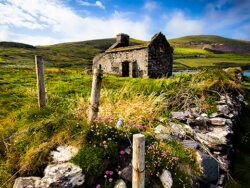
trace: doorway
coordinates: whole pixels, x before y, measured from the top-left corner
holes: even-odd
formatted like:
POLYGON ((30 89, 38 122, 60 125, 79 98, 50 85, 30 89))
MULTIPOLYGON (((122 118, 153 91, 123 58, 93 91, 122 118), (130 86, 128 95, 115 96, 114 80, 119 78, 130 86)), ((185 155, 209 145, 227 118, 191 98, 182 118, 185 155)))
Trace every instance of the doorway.
POLYGON ((126 62, 122 62, 122 76, 125 77, 129 77, 129 62, 125 61, 126 62))
POLYGON ((138 76, 138 65, 136 61, 134 63, 133 61, 132 68, 132 76, 133 78, 137 78, 138 76))

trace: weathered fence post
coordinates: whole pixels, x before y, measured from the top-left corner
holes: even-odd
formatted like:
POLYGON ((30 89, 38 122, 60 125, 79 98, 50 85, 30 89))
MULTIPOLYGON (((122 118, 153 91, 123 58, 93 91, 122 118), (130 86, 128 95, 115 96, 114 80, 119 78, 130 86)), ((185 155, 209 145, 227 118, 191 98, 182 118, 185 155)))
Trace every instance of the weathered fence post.
POLYGON ((46 93, 45 89, 44 74, 44 69, 43 60, 42 56, 35 56, 36 69, 37 79, 38 96, 38 103, 40 108, 46 106, 46 93))
POLYGON ((98 110, 99 105, 100 93, 101 89, 101 85, 103 74, 103 70, 99 69, 94 69, 93 76, 92 86, 90 102, 90 107, 88 121, 90 122, 94 120, 97 116, 99 109, 98 110))
POLYGON ((144 135, 140 134, 134 134, 133 137, 133 152, 132 165, 133 169, 132 176, 132 188, 144 188, 145 186, 145 139, 144 135))

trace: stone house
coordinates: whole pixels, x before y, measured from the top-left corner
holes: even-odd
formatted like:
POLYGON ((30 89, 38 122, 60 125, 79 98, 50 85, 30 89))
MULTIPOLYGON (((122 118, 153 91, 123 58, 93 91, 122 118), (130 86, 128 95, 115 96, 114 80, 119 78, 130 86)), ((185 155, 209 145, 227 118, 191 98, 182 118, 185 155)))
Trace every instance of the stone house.
POLYGON ((160 32, 152 37, 151 41, 144 44, 139 45, 129 46, 129 36, 125 34, 118 34, 116 41, 112 46, 103 53, 96 55, 93 60, 93 68, 102 68, 106 73, 118 75, 126 77, 156 78, 172 76, 173 56, 173 49, 168 42, 165 36, 160 32))

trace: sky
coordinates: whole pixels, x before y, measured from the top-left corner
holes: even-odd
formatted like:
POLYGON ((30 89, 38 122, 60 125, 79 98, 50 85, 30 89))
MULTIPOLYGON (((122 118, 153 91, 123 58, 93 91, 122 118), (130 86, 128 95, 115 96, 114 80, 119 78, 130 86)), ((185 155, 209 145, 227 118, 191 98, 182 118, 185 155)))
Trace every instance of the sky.
POLYGON ((154 0, 58 0, 0 0, 0 41, 12 41, 35 45, 46 45, 67 42, 80 41, 105 38, 113 38, 119 33, 125 33, 130 35, 130 37, 142 40, 150 40, 153 35, 160 31, 169 39, 190 35, 219 35, 225 37, 246 40, 250 41, 250 0, 164 0, 160 1, 154 0))

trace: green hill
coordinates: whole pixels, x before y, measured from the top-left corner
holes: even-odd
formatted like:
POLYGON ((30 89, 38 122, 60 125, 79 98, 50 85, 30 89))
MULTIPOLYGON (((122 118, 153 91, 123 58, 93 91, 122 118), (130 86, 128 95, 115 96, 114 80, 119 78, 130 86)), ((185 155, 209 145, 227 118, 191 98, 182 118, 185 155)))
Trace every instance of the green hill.
POLYGON ((27 44, 14 42, 10 42, 2 41, 4 42, 0 42, 0 47, 8 47, 6 48, 10 47, 23 48, 36 48, 34 46, 27 44))
POLYGON ((201 48, 201 49, 206 45, 210 45, 221 46, 223 51, 223 47, 227 49, 224 50, 232 51, 236 50, 237 51, 246 51, 250 52, 250 41, 239 40, 235 39, 231 39, 219 36, 213 35, 190 35, 192 36, 187 36, 174 39, 170 39, 169 42, 175 47, 180 47, 197 48, 201 48))
MULTIPOLYGON (((183 69, 195 69, 205 67, 217 67, 240 66, 246 69, 250 69, 250 42, 246 41, 224 38, 219 36, 209 35, 196 35, 192 36, 188 36, 169 40, 170 44, 174 47, 174 70, 183 69), (219 47, 226 48, 226 51, 222 50, 212 49, 213 45, 219 45, 219 47)), ((45 67, 68 67, 76 69, 79 68, 91 68, 92 60, 95 55, 104 51, 110 47, 115 42, 115 38, 110 38, 108 39, 103 39, 84 41, 63 43, 45 46, 33 46, 20 43, 8 42, 0 42, 0 66, 34 67, 34 55, 41 55, 44 57, 45 67)), ((145 43, 146 41, 131 39, 129 44, 134 45, 145 43)))

